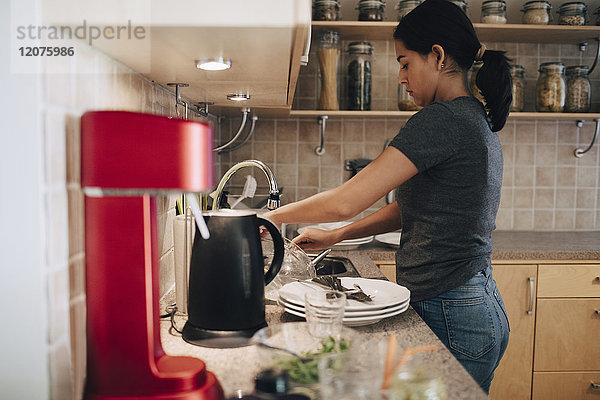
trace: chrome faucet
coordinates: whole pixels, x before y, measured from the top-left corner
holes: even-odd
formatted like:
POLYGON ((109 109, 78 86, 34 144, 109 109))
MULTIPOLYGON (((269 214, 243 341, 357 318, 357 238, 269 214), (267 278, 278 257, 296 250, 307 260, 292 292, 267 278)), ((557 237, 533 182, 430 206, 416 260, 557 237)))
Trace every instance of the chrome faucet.
POLYGON ((257 167, 263 171, 269 183, 269 197, 267 201, 267 208, 270 210, 274 210, 280 206, 280 192, 278 189, 274 174, 268 166, 262 162, 257 160, 246 160, 238 163, 231 167, 222 177, 217 187, 212 208, 214 210, 218 209, 221 200, 223 189, 226 184, 234 173, 236 173, 240 168, 251 166, 257 167))

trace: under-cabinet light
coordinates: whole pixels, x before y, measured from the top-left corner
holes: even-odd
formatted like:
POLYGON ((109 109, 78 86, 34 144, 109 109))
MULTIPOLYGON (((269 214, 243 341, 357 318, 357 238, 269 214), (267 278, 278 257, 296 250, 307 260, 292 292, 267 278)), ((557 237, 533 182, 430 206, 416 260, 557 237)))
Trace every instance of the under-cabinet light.
POLYGON ((217 58, 209 58, 198 60, 196 66, 199 69, 210 71, 217 71, 229 69, 231 66, 231 60, 225 60, 221 57, 217 58))
POLYGON ((228 100, 233 101, 245 101, 250 99, 250 95, 248 94, 228 94, 227 97, 228 100))

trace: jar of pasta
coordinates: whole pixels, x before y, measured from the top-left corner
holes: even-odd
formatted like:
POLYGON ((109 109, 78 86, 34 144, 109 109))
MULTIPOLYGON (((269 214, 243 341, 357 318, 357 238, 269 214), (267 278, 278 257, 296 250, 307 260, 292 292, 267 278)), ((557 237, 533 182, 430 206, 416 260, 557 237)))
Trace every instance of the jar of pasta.
POLYGON ((397 13, 397 20, 399 21, 406 15, 415 8, 423 1, 420 0, 400 0, 396 7, 397 13))
POLYGON ((414 100, 409 94, 406 89, 406 86, 402 84, 398 84, 398 88, 397 92, 398 96, 398 110, 403 111, 415 111, 419 109, 414 100))
POLYGON ((471 68, 470 72, 469 85, 470 90, 472 95, 482 103, 485 105, 485 101, 483 96, 480 90, 477 85, 476 80, 476 76, 483 64, 482 62, 475 62, 471 68))
POLYGON ((585 3, 581 2, 568 2, 561 5, 558 11, 559 17, 558 25, 570 25, 581 26, 586 24, 587 18, 587 8, 585 3))
POLYGON ((358 110, 362 111, 371 109, 372 62, 373 46, 368 42, 361 41, 357 42, 351 42, 348 46, 347 85, 347 108, 350 110, 358 110))
POLYGON ((561 112, 564 110, 566 94, 566 86, 564 74, 564 64, 561 62, 548 62, 540 64, 539 71, 539 75, 536 87, 536 111, 541 112, 561 112))
POLYGON ((325 31, 320 34, 319 41, 318 56, 321 79, 319 98, 319 109, 326 110, 339 110, 338 91, 338 66, 340 55, 339 36, 337 31, 325 31))
POLYGON ((506 9, 506 4, 504 0, 498 1, 483 1, 481 8, 481 22, 488 24, 507 24, 506 9))
POLYGON ((313 0, 313 7, 312 20, 317 21, 336 21, 341 19, 340 8, 339 0, 313 0))
POLYGON ((359 12, 358 19, 360 21, 382 21, 385 8, 385 0, 359 0, 358 7, 359 12))
POLYGON ((527 24, 546 25, 550 23, 551 19, 551 13, 550 15, 551 6, 548 1, 527 1, 523 6, 522 13, 523 11, 522 22, 523 24, 527 24))
POLYGON ((589 79, 589 66, 571 66, 566 68, 566 89, 565 112, 589 112, 591 101, 591 87, 589 79))
POLYGON ((524 78, 525 70, 522 65, 511 65, 512 87, 512 102, 511 106, 510 111, 519 112, 523 111, 524 103, 524 78))

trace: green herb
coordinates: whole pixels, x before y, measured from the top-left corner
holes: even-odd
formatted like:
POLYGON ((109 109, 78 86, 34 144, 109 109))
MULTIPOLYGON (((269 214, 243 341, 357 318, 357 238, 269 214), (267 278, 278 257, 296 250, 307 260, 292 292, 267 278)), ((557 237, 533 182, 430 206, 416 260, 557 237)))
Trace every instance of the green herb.
POLYGON ((287 370, 290 377, 295 382, 303 384, 310 384, 318 382, 319 377, 318 373, 319 355, 338 353, 348 350, 351 345, 343 338, 337 341, 331 336, 322 340, 320 349, 314 352, 306 352, 302 353, 303 358, 287 358, 278 360, 276 364, 279 368, 287 370))

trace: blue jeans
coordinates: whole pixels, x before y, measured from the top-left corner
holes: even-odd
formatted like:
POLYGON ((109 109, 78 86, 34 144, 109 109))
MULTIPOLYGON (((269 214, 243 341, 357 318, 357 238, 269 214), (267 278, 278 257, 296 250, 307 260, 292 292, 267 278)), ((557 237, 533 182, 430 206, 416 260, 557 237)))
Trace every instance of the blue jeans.
POLYGON ((510 330, 504 304, 492 275, 492 267, 488 266, 462 285, 434 298, 411 303, 414 309, 487 394, 494 375, 494 371, 501 359, 507 346, 510 330))

